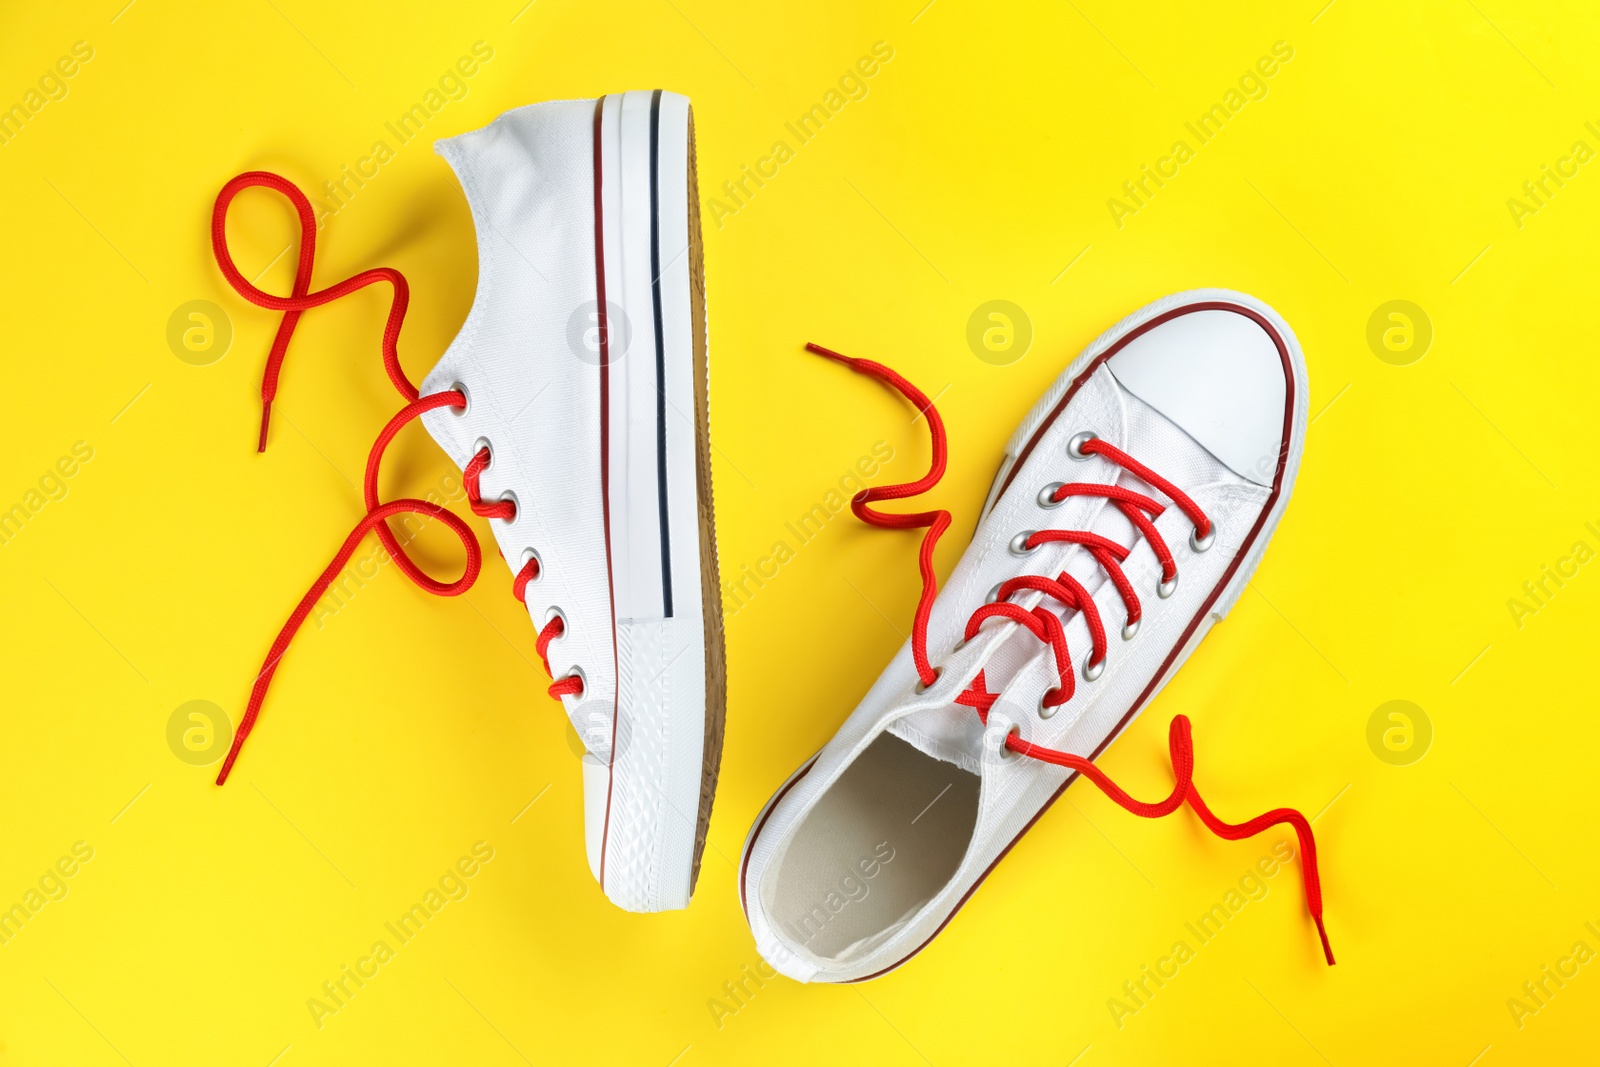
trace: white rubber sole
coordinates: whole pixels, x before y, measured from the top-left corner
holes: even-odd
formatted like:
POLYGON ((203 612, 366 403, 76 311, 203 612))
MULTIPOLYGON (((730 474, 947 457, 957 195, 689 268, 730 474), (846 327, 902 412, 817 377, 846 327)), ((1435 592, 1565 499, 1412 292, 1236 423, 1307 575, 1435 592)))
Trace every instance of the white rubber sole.
POLYGON ((686 907, 698 872, 720 756, 725 686, 708 458, 704 312, 689 101, 659 90, 606 96, 598 103, 595 129, 599 170, 599 283, 604 299, 600 322, 606 338, 600 366, 606 519, 619 678, 611 761, 584 760, 589 862, 608 897, 628 910, 652 911, 686 907))

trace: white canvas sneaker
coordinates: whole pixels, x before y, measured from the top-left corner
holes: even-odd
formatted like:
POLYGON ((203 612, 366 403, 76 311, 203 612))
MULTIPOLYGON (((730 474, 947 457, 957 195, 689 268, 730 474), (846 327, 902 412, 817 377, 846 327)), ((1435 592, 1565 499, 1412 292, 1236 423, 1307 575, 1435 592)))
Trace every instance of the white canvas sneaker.
MULTIPOLYGON (((405 378, 393 348, 405 306, 404 280, 395 272, 374 271, 308 295, 310 230, 303 231, 302 272, 292 298, 268 297, 238 276, 220 243, 217 254, 231 283, 253 301, 294 314, 375 280, 388 280, 397 290, 383 352, 392 377, 409 403, 384 429, 369 461, 366 493, 369 512, 274 646, 219 780, 226 779, 288 640, 366 530, 374 529, 402 570, 433 593, 458 594, 477 576, 477 547, 468 528, 436 504, 416 500, 378 503, 375 475, 384 447, 400 428, 417 416, 460 468, 472 511, 487 519, 513 575, 512 592, 527 605, 557 697, 586 748, 582 769, 588 862, 608 898, 629 911, 686 907, 698 874, 720 761, 725 707, 725 669, 709 463, 706 326, 692 119, 687 98, 660 90, 533 105, 508 112, 486 128, 438 143, 467 195, 477 233, 481 269, 474 305, 455 340, 417 391, 405 378), (417 571, 385 519, 404 510, 444 520, 468 547, 468 572, 455 584, 440 583, 417 571)), ((271 385, 287 339, 282 331, 267 373, 271 385)), ((219 235, 231 191, 224 190, 213 231, 219 235)), ((298 197, 293 185, 249 180, 298 197)))
POLYGON ((684 96, 656 91, 522 107, 482 130, 439 143, 471 201, 479 238, 481 287, 457 339, 424 382, 424 393, 461 387, 469 402, 464 412, 434 411, 424 421, 441 446, 465 469, 486 447, 492 455, 481 475, 483 497, 532 503, 493 527, 506 559, 539 575, 526 586, 527 604, 542 637, 556 627, 556 640, 544 645, 554 677, 580 679, 581 688, 562 697, 588 753, 583 759, 587 851, 591 867, 611 900, 633 911, 686 907, 701 857, 720 757, 725 689, 707 427, 706 323, 690 105, 684 96))
POLYGON ((934 459, 928 475, 914 483, 870 489, 852 502, 860 519, 889 528, 928 528, 920 553, 924 587, 909 641, 830 742, 787 781, 757 817, 739 865, 740 898, 762 954, 778 970, 801 981, 859 981, 883 975, 927 946, 1004 855, 1080 773, 1133 813, 1154 818, 1188 804, 1214 833, 1235 840, 1287 822, 1298 834, 1307 901, 1330 965, 1311 828, 1300 812, 1279 808, 1241 825, 1225 823, 1207 809, 1193 785, 1189 720, 1174 719, 1171 746, 1177 784, 1166 800, 1143 804, 1124 793, 1091 762, 1124 730, 1238 599, 1287 503, 1302 453, 1307 411, 1306 369, 1294 334, 1272 309, 1242 294, 1208 289, 1170 296, 1135 313, 1091 344, 1028 414, 1006 450, 971 543, 936 600, 931 549, 951 520, 946 511, 885 515, 872 502, 918 495, 938 481, 945 464, 944 426, 927 397, 886 366, 810 348, 891 385, 928 416, 934 459))

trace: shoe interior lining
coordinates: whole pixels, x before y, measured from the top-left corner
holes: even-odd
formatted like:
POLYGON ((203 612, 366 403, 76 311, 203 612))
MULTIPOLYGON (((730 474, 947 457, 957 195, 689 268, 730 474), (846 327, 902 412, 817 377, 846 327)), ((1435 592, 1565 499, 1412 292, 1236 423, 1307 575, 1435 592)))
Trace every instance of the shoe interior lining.
POLYGON ((966 853, 977 819, 980 778, 956 765, 929 756, 887 732, 878 737, 828 789, 798 827, 775 875, 770 913, 783 939, 821 958, 842 961, 880 942, 951 880, 966 853))

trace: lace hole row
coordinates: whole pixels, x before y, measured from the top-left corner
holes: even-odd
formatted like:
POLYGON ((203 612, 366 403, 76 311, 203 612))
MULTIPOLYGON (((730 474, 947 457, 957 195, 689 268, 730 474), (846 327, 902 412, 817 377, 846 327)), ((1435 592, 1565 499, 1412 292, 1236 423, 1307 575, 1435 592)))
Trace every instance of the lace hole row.
MULTIPOLYGON (((509 502, 512 506, 512 514, 508 516, 494 516, 508 525, 514 523, 520 513, 520 501, 514 490, 508 489, 502 492, 495 502, 509 502)), ((488 438, 481 436, 475 440, 471 450, 474 457, 481 453, 487 453, 488 457, 484 464, 485 470, 492 466, 494 458, 494 449, 488 438)), ((481 504, 485 502, 480 498, 477 503, 481 504)), ((464 413, 466 408, 462 408, 459 413, 464 413)))
MULTIPOLYGON (((534 571, 526 584, 531 585, 540 582, 544 575, 544 564, 541 556, 535 548, 529 547, 523 550, 519 558, 519 569, 525 569, 531 561, 534 565, 534 571)), ((575 664, 559 681, 576 677, 579 683, 579 690, 575 697, 581 700, 588 690, 586 674, 581 666, 575 664)), ((450 410, 456 417, 465 417, 470 407, 470 394, 463 383, 454 382, 451 390, 461 393, 464 403, 459 407, 452 406, 450 410)), ((565 613, 558 605, 552 605, 546 614, 545 626, 549 625, 555 618, 561 618, 562 632, 551 640, 559 640, 567 634, 568 623, 565 613)), ((520 501, 515 491, 507 489, 498 499, 512 504, 512 515, 500 520, 508 524, 514 523, 520 511, 520 501)), ((484 467, 492 465, 494 452, 492 444, 486 437, 479 437, 474 443, 472 450, 474 457, 482 452, 488 454, 484 467)))
MULTIPOLYGON (((557 683, 576 677, 579 682, 579 692, 570 695, 576 700, 582 700, 587 696, 588 690, 587 676, 582 666, 574 663, 565 675, 552 680, 557 683)), ((563 609, 558 605, 553 605, 547 610, 543 629, 559 618, 561 622, 561 632, 551 638, 551 642, 564 639, 569 633, 569 622, 563 609)), ((525 554, 533 552, 530 548, 525 554)), ((537 558, 536 553, 532 558, 537 558)))

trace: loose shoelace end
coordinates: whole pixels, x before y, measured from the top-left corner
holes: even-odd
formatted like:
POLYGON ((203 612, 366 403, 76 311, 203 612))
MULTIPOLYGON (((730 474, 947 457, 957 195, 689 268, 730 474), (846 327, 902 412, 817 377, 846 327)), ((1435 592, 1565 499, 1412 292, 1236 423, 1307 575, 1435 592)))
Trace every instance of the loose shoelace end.
POLYGON ((264 398, 262 406, 262 414, 258 442, 258 453, 265 453, 267 446, 267 442, 271 413, 271 400, 264 398))
POLYGON ((815 343, 806 343, 806 351, 820 355, 853 368, 859 361, 815 343))
POLYGON ((230 748, 217 777, 215 783, 218 787, 224 785, 230 774, 239 753, 241 739, 236 738, 234 745, 230 748))
MULTIPOLYGON (((368 270, 314 293, 310 290, 317 224, 310 201, 296 186, 279 176, 260 171, 241 174, 226 184, 217 199, 212 216, 212 251, 227 282, 255 305, 283 313, 261 385, 261 419, 257 451, 265 453, 279 369, 302 312, 328 304, 377 281, 388 282, 394 289, 381 352, 388 377, 408 403, 385 426, 369 453, 363 491, 367 512, 285 622, 259 674, 215 784, 224 785, 256 721, 275 671, 289 644, 367 533, 375 531, 383 548, 407 578, 432 595, 457 596, 469 589, 478 577, 482 559, 480 543, 466 522, 437 503, 410 497, 382 503, 378 491, 378 471, 384 451, 396 434, 418 416, 441 407, 465 408, 465 394, 453 389, 423 397, 400 366, 397 342, 410 296, 402 274, 386 267, 368 270), (262 291, 246 280, 233 261, 226 242, 226 213, 236 194, 257 185, 286 195, 296 209, 302 230, 299 264, 290 296, 280 297, 262 291), (427 575, 411 560, 387 522, 391 515, 414 514, 443 522, 461 542, 467 556, 461 578, 446 584, 427 575)), ((485 502, 479 495, 476 476, 490 462, 487 448, 464 473, 469 505, 475 515, 511 520, 517 512, 512 501, 485 502)), ((553 698, 583 695, 583 678, 576 673, 554 682, 547 690, 553 698)), ((513 583, 513 593, 522 601, 526 585, 541 573, 536 556, 524 562, 513 583)), ((564 627, 549 624, 540 630, 538 649, 548 671, 547 645, 564 627)))
POLYGON ((1327 964, 1331 966, 1336 964, 1322 916, 1317 913, 1313 918, 1318 931, 1327 964))

